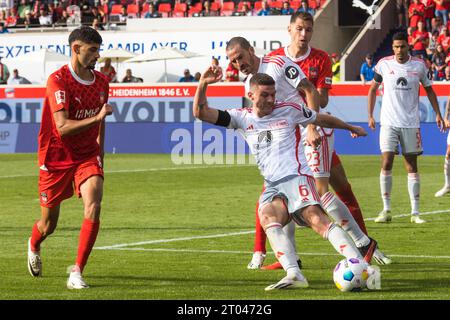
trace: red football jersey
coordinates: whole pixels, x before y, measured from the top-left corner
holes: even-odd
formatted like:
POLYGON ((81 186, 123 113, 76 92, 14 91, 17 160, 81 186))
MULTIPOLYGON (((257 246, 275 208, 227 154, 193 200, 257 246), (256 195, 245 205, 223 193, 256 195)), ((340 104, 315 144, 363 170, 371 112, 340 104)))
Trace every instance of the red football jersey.
POLYGON ((327 89, 331 89, 332 79, 332 64, 330 59, 327 53, 321 50, 315 48, 309 47, 307 52, 304 56, 297 58, 291 57, 288 52, 286 47, 282 47, 268 54, 271 55, 277 55, 286 56, 289 58, 299 66, 310 82, 312 82, 317 89, 322 88, 327 89))
POLYGON ((62 138, 56 129, 53 113, 65 109, 68 113, 68 118, 72 120, 80 120, 97 115, 104 103, 108 102, 109 85, 107 77, 97 71, 93 70, 94 78, 92 81, 86 81, 79 78, 72 69, 71 65, 65 65, 49 76, 42 114, 42 119, 38 139, 38 152, 39 166, 45 165, 49 170, 64 169, 80 163, 100 154, 100 149, 97 140, 99 132, 100 124, 95 125, 77 134, 62 138))

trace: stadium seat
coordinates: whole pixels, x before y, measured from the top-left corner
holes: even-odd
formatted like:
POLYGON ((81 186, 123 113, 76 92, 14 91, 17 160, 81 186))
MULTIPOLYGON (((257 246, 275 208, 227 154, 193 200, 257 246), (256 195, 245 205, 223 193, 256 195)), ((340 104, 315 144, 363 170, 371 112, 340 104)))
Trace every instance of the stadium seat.
POLYGON ((296 9, 300 8, 301 4, 301 2, 299 1, 290 1, 290 7, 295 10, 298 10, 296 9))
POLYGON ((270 8, 277 9, 281 10, 283 6, 283 1, 272 1, 269 5, 270 8))
POLYGON ((262 1, 258 1, 254 2, 254 9, 257 13, 260 9, 261 11, 262 5, 262 1))
POLYGON ((167 17, 171 16, 172 8, 170 3, 160 3, 158 7, 158 11, 161 15, 163 17, 167 17))
POLYGON ((191 17, 195 14, 199 14, 202 10, 202 2, 198 2, 191 6, 188 12, 188 16, 191 17))
POLYGON ((187 4, 185 3, 176 3, 174 9, 172 13, 172 17, 185 17, 187 13, 187 4))
POLYGON ((113 15, 118 15, 116 14, 120 15, 121 14, 122 6, 121 4, 116 4, 112 5, 110 14, 113 15))
POLYGON ((320 2, 318 7, 318 3, 317 0, 308 0, 308 6, 313 9, 315 9, 319 7, 320 6, 320 2))
POLYGON ((135 4, 131 4, 127 5, 127 14, 128 18, 138 18, 139 16, 139 5, 135 4))
POLYGON ((233 15, 233 14, 235 10, 235 6, 234 2, 228 1, 229 2, 224 2, 222 5, 221 11, 220 15, 223 16, 229 16, 233 15))
POLYGON ((213 12, 219 13, 220 9, 220 3, 216 2, 212 2, 210 3, 211 7, 210 5, 210 10, 213 12))

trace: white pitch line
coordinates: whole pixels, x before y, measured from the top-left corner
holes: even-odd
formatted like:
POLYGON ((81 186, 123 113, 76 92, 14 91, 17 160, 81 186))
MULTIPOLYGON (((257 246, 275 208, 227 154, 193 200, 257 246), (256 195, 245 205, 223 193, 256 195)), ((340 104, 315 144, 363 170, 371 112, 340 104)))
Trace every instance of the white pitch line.
MULTIPOLYGON (((178 249, 156 248, 125 248, 114 248, 109 250, 135 251, 165 252, 184 253, 190 253, 213 254, 243 254, 250 255, 254 252, 241 251, 221 250, 206 250, 184 249, 178 249)), ((450 256, 441 256, 419 255, 411 255, 393 254, 389 254, 389 257, 402 258, 412 258, 435 259, 450 259, 450 256)), ((298 252, 299 255, 304 256, 341 256, 336 253, 320 253, 302 252, 298 252)), ((273 255, 273 252, 266 252, 270 255, 273 255)), ((95 249, 100 249, 99 247, 95 249)))
MULTIPOLYGON (((128 173, 151 172, 165 171, 184 170, 202 169, 219 168, 225 168, 238 167, 255 166, 251 164, 229 164, 227 165, 208 165, 190 166, 168 167, 158 168, 138 169, 134 169, 128 170, 130 169, 118 170, 106 170, 104 174, 124 173, 128 173)), ((32 175, 8 175, 0 176, 0 179, 17 178, 39 177, 37 173, 32 175)))
MULTIPOLYGON (((143 245, 159 243, 163 243, 181 241, 185 241, 198 239, 215 238, 225 237, 239 235, 255 233, 254 229, 249 231, 235 232, 231 233, 211 235, 176 238, 166 239, 152 240, 140 242, 124 244, 118 244, 110 246, 97 247, 94 249, 99 249, 104 250, 122 248, 126 247, 143 245)), ((450 210, 437 210, 433 211, 421 213, 421 215, 428 215, 444 213, 449 213, 450 210)), ((410 214, 403 214, 394 216, 392 217, 395 218, 410 216, 410 214)), ((376 218, 368 218, 363 220, 367 221, 369 220, 373 220, 376 218)))

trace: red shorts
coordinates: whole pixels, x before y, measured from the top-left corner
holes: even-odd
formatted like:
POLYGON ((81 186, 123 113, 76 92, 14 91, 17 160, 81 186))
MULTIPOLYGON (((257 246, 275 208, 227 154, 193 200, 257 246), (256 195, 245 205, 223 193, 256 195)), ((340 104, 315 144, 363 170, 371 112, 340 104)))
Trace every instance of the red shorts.
POLYGON ((48 171, 41 169, 39 175, 39 186, 40 202, 41 206, 49 208, 57 206, 64 200, 73 196, 75 190, 79 198, 80 196, 81 198, 80 187, 88 178, 97 175, 104 177, 102 166, 102 164, 97 156, 82 163, 67 169, 48 171))
POLYGON ((334 167, 341 164, 340 158, 339 157, 336 152, 337 151, 333 151, 332 155, 331 166, 332 167, 334 167))

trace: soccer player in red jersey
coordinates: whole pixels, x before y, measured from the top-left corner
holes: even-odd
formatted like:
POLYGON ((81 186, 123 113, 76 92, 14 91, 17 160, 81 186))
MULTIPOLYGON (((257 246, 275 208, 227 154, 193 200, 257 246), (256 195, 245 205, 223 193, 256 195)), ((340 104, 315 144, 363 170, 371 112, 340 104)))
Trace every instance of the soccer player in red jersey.
POLYGON ((94 69, 97 60, 102 39, 97 31, 89 27, 81 27, 72 31, 68 38, 72 56, 70 63, 62 67, 51 75, 48 80, 38 140, 39 186, 41 217, 33 226, 31 236, 28 242, 28 268, 31 275, 37 277, 42 275, 42 264, 40 254, 41 244, 56 228, 60 212, 60 205, 62 201, 71 197, 75 191, 82 198, 84 206, 84 220, 81 227, 78 250, 75 266, 71 270, 67 285, 68 289, 83 289, 88 287, 83 278, 82 273, 95 242, 99 229, 99 219, 103 188, 103 171, 102 166, 105 123, 105 117, 112 114, 112 106, 107 104, 109 89, 108 78, 94 69))
MULTIPOLYGON (((318 173, 314 173, 318 190, 328 211, 333 210, 340 212, 348 209, 363 233, 368 235, 360 208, 339 158, 333 148, 334 138, 334 133, 328 129, 320 128, 322 137, 317 137, 321 144, 319 152, 314 152, 316 146, 306 146, 306 153, 311 152, 308 163, 310 166, 319 165, 311 169, 317 169, 318 173), (335 191, 339 200, 330 192, 328 186, 329 182, 335 191)), ((288 28, 291 38, 291 45, 274 50, 268 55, 277 55, 286 56, 296 63, 319 92, 321 109, 328 105, 328 92, 331 88, 332 78, 331 62, 327 53, 323 51, 309 46, 313 32, 313 17, 306 13, 296 13, 291 16, 290 24, 288 28)), ((267 270, 280 269, 282 265, 278 262, 268 266, 262 266, 266 250, 266 236, 260 224, 257 215, 253 260, 248 264, 248 269, 255 269, 262 268, 267 270)), ((379 264, 388 264, 392 261, 376 248, 373 257, 379 264)), ((293 237, 294 228, 286 227, 286 231, 293 237)), ((309 135, 317 134, 317 130, 308 130, 309 135)), ((367 250, 373 251, 369 244, 364 244, 367 250)), ((377 242, 372 240, 374 246, 377 242)), ((315 137, 310 140, 315 141, 315 137)))

